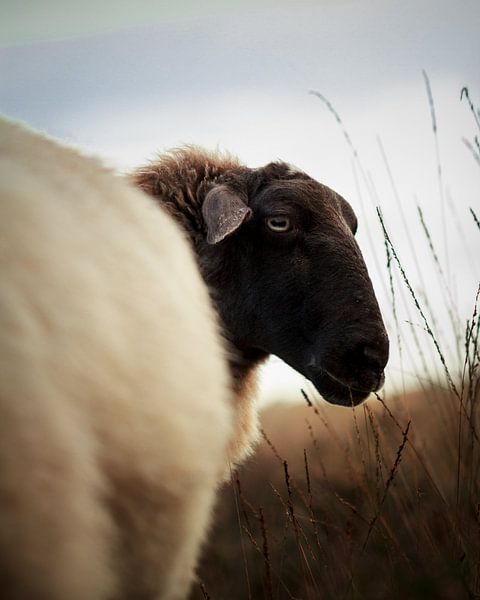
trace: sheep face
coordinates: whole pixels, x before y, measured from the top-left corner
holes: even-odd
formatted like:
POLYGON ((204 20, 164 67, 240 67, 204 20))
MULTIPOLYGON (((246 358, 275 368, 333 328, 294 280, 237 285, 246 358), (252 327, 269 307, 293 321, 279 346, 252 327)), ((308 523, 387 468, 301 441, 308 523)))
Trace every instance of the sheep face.
POLYGON ((332 190, 283 163, 273 163, 261 169, 226 174, 207 189, 202 207, 206 238, 197 248, 201 270, 211 290, 229 339, 248 361, 273 353, 312 381, 324 398, 332 403, 346 405, 357 404, 382 385, 384 368, 388 359, 388 339, 367 269, 354 236, 357 225, 355 214, 349 204, 332 190))

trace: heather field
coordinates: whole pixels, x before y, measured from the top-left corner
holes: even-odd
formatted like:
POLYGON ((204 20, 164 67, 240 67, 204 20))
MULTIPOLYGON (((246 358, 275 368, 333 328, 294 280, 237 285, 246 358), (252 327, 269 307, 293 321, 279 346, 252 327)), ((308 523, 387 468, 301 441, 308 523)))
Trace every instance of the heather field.
POLYGON ((478 598, 480 593, 480 475, 478 387, 476 393, 467 389, 462 402, 446 388, 433 387, 383 400, 371 401, 356 409, 341 411, 323 404, 300 405, 278 404, 264 412, 262 422, 264 439, 256 456, 235 475, 232 484, 223 490, 212 535, 200 568, 203 589, 199 586, 192 598, 270 599, 369 598, 428 598, 445 599, 478 598))

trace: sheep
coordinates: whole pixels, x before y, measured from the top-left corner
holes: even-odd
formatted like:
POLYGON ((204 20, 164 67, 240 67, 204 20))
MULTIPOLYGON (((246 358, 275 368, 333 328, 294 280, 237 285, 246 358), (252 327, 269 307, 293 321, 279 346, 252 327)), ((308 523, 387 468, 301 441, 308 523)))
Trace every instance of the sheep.
POLYGON ((357 220, 353 210, 346 200, 302 171, 280 160, 259 168, 246 167, 230 154, 213 153, 194 146, 186 146, 161 155, 129 174, 133 183, 154 198, 184 229, 197 258, 198 265, 219 316, 223 334, 229 346, 229 368, 234 384, 236 417, 234 421, 236 432, 230 444, 229 459, 232 464, 239 464, 250 452, 258 431, 254 400, 257 369, 270 354, 277 355, 312 382, 325 400, 335 404, 350 406, 358 403, 383 385, 383 371, 388 359, 389 342, 365 263, 355 239, 357 220))
POLYGON ((93 161, 40 136, 4 122, 1 126, 0 173, 2 183, 0 331, 1 422, 0 463, 0 584, 6 598, 154 598, 172 600, 185 598, 192 583, 197 556, 209 522, 215 490, 227 473, 250 453, 258 430, 254 401, 257 367, 273 353, 308 377, 327 401, 342 405, 357 404, 382 385, 388 354, 388 339, 369 276, 354 236, 357 224, 353 210, 343 197, 281 160, 256 169, 245 167, 236 158, 189 147, 167 153, 127 176, 140 192, 93 161))
POLYGON ((227 446, 233 434, 230 379, 216 316, 187 241, 178 226, 151 199, 101 166, 99 162, 19 125, 0 118, 0 596, 5 600, 40 600, 185 599, 190 588, 200 546, 207 530, 216 489, 226 470, 227 446))

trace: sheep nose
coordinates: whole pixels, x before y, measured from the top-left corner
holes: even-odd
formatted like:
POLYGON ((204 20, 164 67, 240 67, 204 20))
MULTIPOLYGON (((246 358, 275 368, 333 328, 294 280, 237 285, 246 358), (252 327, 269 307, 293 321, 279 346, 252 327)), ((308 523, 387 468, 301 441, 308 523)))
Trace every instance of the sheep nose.
POLYGON ((381 388, 384 382, 384 371, 388 358, 388 338, 381 336, 374 340, 360 342, 349 352, 345 355, 346 364, 350 364, 350 374, 353 387, 359 389, 366 390, 377 390, 381 388))
POLYGON ((383 371, 386 363, 385 356, 385 352, 377 347, 369 345, 364 344, 360 351, 359 355, 365 362, 365 366, 367 366, 373 370, 379 372, 383 371))
POLYGON ((377 374, 380 376, 383 372, 388 360, 388 341, 381 337, 380 340, 375 343, 369 342, 363 342, 358 345, 354 353, 357 365, 359 367, 377 374))

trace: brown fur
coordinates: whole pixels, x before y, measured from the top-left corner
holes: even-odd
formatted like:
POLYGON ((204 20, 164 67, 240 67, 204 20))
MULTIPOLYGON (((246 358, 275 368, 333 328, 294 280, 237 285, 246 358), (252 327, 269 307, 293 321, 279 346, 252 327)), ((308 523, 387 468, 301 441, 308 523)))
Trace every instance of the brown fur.
POLYGON ((216 181, 219 176, 229 172, 241 172, 245 169, 233 155, 210 152, 193 145, 176 149, 161 155, 147 165, 136 170, 132 175, 132 181, 145 192, 161 201, 162 205, 183 227, 192 241, 196 241, 204 228, 201 210, 203 198, 202 193, 207 185, 216 181))

